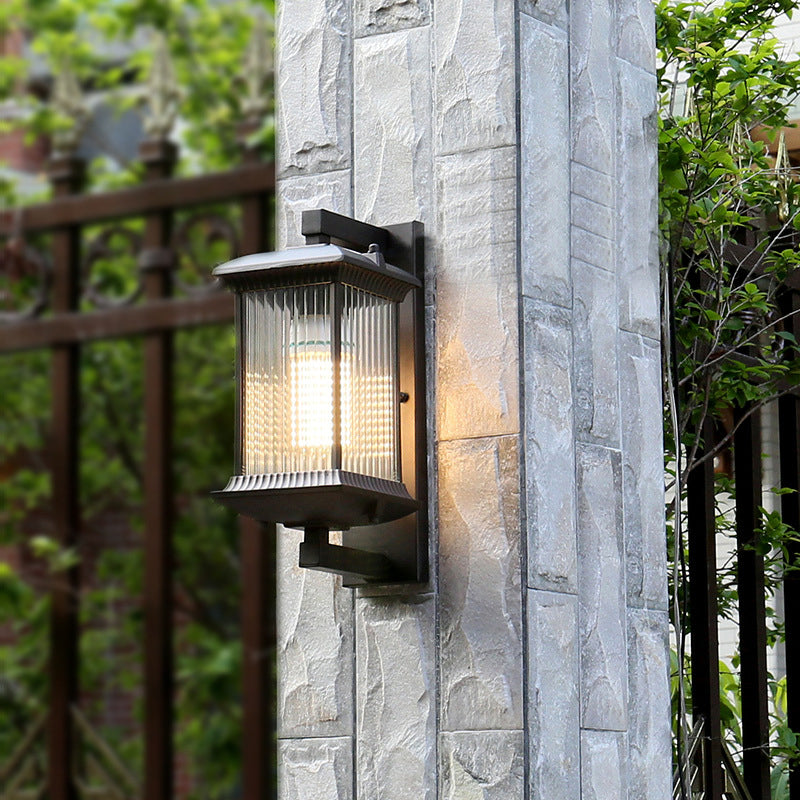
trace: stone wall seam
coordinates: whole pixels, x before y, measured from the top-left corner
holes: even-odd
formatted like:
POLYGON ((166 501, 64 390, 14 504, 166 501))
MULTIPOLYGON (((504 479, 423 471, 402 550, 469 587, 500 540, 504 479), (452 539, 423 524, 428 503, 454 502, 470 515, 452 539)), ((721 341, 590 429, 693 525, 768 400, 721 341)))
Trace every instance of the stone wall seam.
MULTIPOLYGON (((573 265, 580 265, 592 269, 598 269, 604 272, 616 275, 615 271, 613 267, 609 267, 587 260, 589 254, 582 254, 584 257, 573 255, 571 259, 573 265)), ((598 234, 593 234, 604 241, 614 242, 614 241, 598 234)), ((582 232, 591 233, 591 232, 573 225, 573 230, 577 230, 582 232)))
POLYGON ((636 63, 630 60, 617 55, 616 58, 619 62, 629 68, 639 72, 645 77, 652 79, 657 75, 654 70, 647 69, 636 63))
MULTIPOLYGON (((517 306, 518 349, 519 424, 524 442, 526 397, 525 360, 523 356, 525 345, 523 294, 523 205, 522 171, 523 161, 522 130, 522 21, 520 13, 520 0, 515 0, 514 10, 515 30, 514 55, 515 83, 515 118, 517 134, 516 177, 517 212, 516 219, 517 243, 515 257, 517 281, 517 292, 520 297, 517 306)), ((520 544, 519 554, 522 655, 522 749, 523 771, 523 798, 527 796, 530 784, 530 730, 528 700, 529 696, 528 664, 529 652, 529 630, 527 608, 528 545, 527 538, 527 505, 525 501, 527 480, 524 447, 520 445, 518 457, 520 544)))

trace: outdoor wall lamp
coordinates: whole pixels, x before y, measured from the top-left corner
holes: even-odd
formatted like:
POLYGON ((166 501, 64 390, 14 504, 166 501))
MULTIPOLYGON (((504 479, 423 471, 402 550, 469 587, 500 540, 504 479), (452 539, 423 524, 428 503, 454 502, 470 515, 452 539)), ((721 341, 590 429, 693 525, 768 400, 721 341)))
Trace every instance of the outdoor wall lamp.
POLYGON ((427 484, 424 380, 423 227, 419 222, 380 228, 322 210, 304 212, 301 227, 308 244, 283 251, 245 256, 217 267, 213 273, 236 294, 238 421, 235 474, 216 498, 241 514, 305 531, 299 566, 341 574, 345 586, 421 582, 427 580, 427 484), (329 543, 330 530, 343 530, 343 545, 329 543))

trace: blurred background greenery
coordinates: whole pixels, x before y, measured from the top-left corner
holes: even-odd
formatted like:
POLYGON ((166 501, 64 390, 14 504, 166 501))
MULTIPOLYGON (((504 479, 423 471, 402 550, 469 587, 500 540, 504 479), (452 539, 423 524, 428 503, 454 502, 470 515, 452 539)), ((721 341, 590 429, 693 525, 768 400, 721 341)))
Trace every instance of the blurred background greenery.
MULTIPOLYGON (((273 1, 157 0, 12 0, 0 4, 0 152, 8 158, 0 167, 0 204, 16 210, 49 197, 44 168, 54 142, 64 131, 77 133, 77 153, 89 166, 87 191, 98 192, 138 183, 143 172, 136 150, 148 131, 154 73, 170 84, 176 117, 170 136, 179 146, 178 176, 225 170, 242 162, 236 127, 249 118, 248 143, 271 161, 275 143, 270 98, 273 1), (79 112, 71 116, 57 103, 58 79, 72 73, 80 93, 79 112)), ((142 341, 136 338, 93 343, 82 349, 80 498, 83 511, 82 543, 76 552, 62 552, 54 541, 49 517, 50 359, 47 350, 0 356, 0 766, 47 704, 48 588, 55 572, 77 561, 81 571, 81 685, 83 710, 135 775, 142 772, 141 702, 142 660, 142 476, 148 467, 143 461, 142 341)), ((233 397, 233 328, 216 326, 182 331, 176 337, 175 474, 176 478, 175 581, 178 782, 180 797, 231 798, 240 795, 240 669, 238 532, 235 517, 209 500, 208 491, 223 486, 232 469, 233 397)), ((136 263, 131 244, 142 228, 142 220, 131 220, 116 232, 92 267, 93 280, 105 292, 122 297, 136 282, 136 263)), ((187 230, 180 275, 188 285, 232 254, 201 226, 187 230)), ((14 304, 14 282, 0 259, 0 315, 14 304)), ((218 206, 210 211, 237 226, 237 210, 218 206)), ((24 246, 48 248, 45 237, 24 246)), ((100 231, 85 231, 87 242, 100 231)))

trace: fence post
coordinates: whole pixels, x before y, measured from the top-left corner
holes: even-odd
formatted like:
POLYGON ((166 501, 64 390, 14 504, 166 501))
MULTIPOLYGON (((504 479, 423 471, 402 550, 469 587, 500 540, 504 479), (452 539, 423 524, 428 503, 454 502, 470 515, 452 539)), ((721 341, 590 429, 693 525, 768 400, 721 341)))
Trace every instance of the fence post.
MULTIPOLYGON (((171 800, 174 789, 174 750, 173 745, 174 695, 172 617, 173 611, 172 549, 173 499, 173 331, 167 330, 145 335, 144 343, 145 453, 144 486, 145 522, 144 545, 145 674, 145 768, 144 797, 148 800, 171 800)), ((144 271, 144 292, 146 300, 158 300, 172 296, 174 260, 168 248, 172 225, 172 210, 149 214, 145 219, 144 251, 141 264, 144 271)), ((146 181, 170 177, 177 157, 177 148, 165 139, 146 140, 140 147, 140 156, 146 168, 146 181)))
MULTIPOLYGON (((78 668, 79 646, 79 569, 73 566, 54 575, 51 605, 49 667, 50 691, 50 714, 48 728, 48 800, 75 800, 77 794, 72 772, 76 747, 71 711, 78 699, 79 685, 78 668)), ((80 348, 76 343, 53 347, 52 364, 52 415, 51 454, 54 537, 62 548, 77 547, 80 521, 79 477, 80 348)), ((53 283, 52 306, 54 313, 68 313, 78 309, 80 294, 80 226, 67 226, 53 233, 53 283)), ((56 198, 81 192, 85 173, 83 160, 70 156, 54 158, 49 167, 49 176, 56 198)))
MULTIPOLYGON (((243 746, 242 755, 243 797, 249 800, 270 800, 277 797, 276 699, 276 639, 277 633, 276 610, 276 526, 257 523, 252 519, 240 518, 242 577, 243 746)), ((262 251, 269 247, 273 238, 268 194, 246 195, 242 201, 242 254, 262 251)), ((256 128, 256 123, 244 123, 238 128, 243 163, 254 163, 262 159, 258 148, 246 147, 247 136, 256 128)))
POLYGON ((735 410, 735 422, 738 426, 734 438, 734 468, 736 492, 737 574, 739 604, 739 628, 741 680, 743 766, 743 777, 753 800, 769 800, 771 795, 770 780, 766 620, 763 557, 754 549, 757 539, 756 531, 761 525, 761 455, 760 412, 748 413, 748 408, 735 410))
MULTIPOLYGON (((800 547, 794 542, 788 542, 785 566, 788 571, 784 574, 784 607, 789 613, 784 614, 787 690, 787 722, 792 731, 800 734, 800 615, 796 616, 792 611, 800 606, 800 572, 796 571, 800 565, 800 547)), ((781 497, 782 521, 794 531, 800 530, 800 398, 792 393, 779 398, 780 470, 782 488, 795 490, 781 497)), ((790 316, 786 322, 786 329, 796 337, 800 336, 800 293, 790 289, 782 297, 781 314, 790 316)), ((800 800, 800 765, 790 766, 790 800, 800 800)))
MULTIPOLYGON (((691 471, 688 478, 687 495, 687 515, 689 547, 689 576, 692 670, 692 703, 694 720, 704 719, 704 785, 706 800, 722 800, 723 787, 719 687, 715 527, 714 484, 714 460, 709 458, 691 471)), ((701 458, 712 446, 714 439, 713 421, 707 417, 702 428, 703 447, 698 448, 697 459, 701 458)))

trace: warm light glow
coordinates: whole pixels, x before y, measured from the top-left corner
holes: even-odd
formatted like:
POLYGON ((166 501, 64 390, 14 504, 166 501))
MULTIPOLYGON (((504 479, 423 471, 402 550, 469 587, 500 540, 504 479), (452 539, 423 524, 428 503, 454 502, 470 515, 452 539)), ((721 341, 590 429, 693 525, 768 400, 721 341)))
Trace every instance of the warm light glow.
POLYGON ((330 450, 334 444, 333 383, 333 364, 329 346, 320 348, 315 352, 313 348, 306 349, 299 347, 290 356, 289 371, 290 377, 289 382, 291 417, 291 447, 296 448, 326 450, 330 450))
POLYGON ((336 468, 392 480, 398 480, 396 435, 398 392, 395 375, 396 349, 393 333, 395 306, 381 298, 345 285, 344 313, 340 322, 341 354, 339 359, 341 464, 335 464, 334 356, 331 344, 330 285, 322 285, 251 293, 245 297, 245 357, 243 469, 246 474, 301 472, 336 468))

